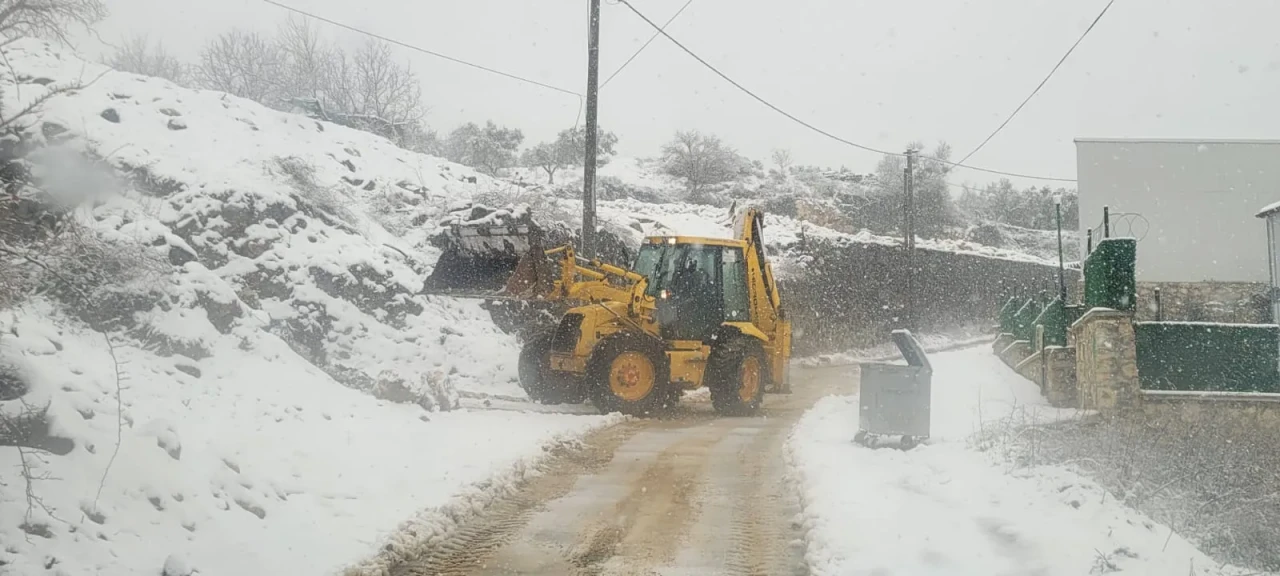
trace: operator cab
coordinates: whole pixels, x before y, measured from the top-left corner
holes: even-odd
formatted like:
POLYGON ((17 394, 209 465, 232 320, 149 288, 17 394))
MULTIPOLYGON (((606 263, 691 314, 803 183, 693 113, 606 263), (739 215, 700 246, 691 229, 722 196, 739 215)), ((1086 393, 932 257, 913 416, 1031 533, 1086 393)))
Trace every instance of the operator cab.
POLYGON ((750 322, 746 265, 741 247, 722 241, 707 240, 687 241, 673 237, 648 239, 639 250, 634 270, 648 279, 646 294, 657 301, 656 319, 663 339, 707 341, 723 322, 750 322))

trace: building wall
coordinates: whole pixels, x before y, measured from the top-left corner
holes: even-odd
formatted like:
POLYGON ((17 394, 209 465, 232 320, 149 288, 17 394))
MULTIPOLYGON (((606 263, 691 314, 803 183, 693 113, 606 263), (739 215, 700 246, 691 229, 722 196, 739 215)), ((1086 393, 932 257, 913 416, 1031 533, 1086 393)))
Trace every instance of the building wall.
POLYGON ((1137 249, 1137 279, 1150 282, 1216 281, 1233 282, 1269 282, 1265 223, 1255 217, 1259 209, 1280 199, 1280 141, 1235 141, 1105 140, 1082 139, 1076 140, 1081 220, 1080 240, 1083 248, 1086 230, 1101 224, 1103 206, 1110 206, 1113 213, 1140 213, 1150 225, 1144 233, 1142 222, 1117 221, 1112 235, 1133 235, 1141 237, 1137 249))

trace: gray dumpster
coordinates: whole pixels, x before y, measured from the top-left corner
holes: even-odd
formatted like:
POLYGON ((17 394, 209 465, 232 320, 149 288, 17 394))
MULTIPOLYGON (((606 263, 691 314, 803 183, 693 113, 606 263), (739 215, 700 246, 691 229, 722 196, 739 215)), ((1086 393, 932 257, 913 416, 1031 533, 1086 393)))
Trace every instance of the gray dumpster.
POLYGON ((855 442, 866 444, 886 436, 900 436, 902 448, 910 448, 930 435, 931 379, 932 370, 925 351, 908 330, 895 330, 892 334, 893 340, 908 365, 881 363, 861 363, 859 430, 854 438, 855 442))

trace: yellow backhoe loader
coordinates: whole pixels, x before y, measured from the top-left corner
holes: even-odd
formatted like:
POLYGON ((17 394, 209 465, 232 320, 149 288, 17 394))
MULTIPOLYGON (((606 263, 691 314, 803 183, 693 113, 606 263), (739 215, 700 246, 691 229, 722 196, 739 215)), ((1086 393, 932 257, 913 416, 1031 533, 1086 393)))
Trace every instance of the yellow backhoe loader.
POLYGON ((440 264, 426 282, 426 293, 484 298, 560 302, 571 305, 554 328, 526 339, 519 361, 520 383, 532 400, 550 403, 592 401, 600 411, 647 415, 675 403, 682 391, 707 386, 716 412, 729 415, 749 415, 759 411, 765 391, 789 393, 788 368, 792 333, 762 240, 763 213, 747 208, 736 217, 734 239, 674 236, 645 238, 631 269, 577 256, 571 244, 544 250, 538 228, 529 221, 496 223, 489 217, 476 224, 461 221, 449 227, 440 264))

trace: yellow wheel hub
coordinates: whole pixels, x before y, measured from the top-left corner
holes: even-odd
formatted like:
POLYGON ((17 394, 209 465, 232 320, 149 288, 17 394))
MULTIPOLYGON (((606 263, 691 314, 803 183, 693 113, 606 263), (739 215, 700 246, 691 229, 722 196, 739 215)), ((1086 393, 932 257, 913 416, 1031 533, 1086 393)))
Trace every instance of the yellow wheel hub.
POLYGON ((616 357, 611 364, 609 376, 610 389, 615 396, 629 402, 641 400, 650 394, 655 386, 655 372, 654 365, 646 355, 638 352, 624 352, 616 357))
POLYGON ((743 360, 741 367, 739 397, 744 402, 751 402, 756 398, 759 392, 761 384, 761 365, 759 359, 754 356, 749 356, 743 360))

